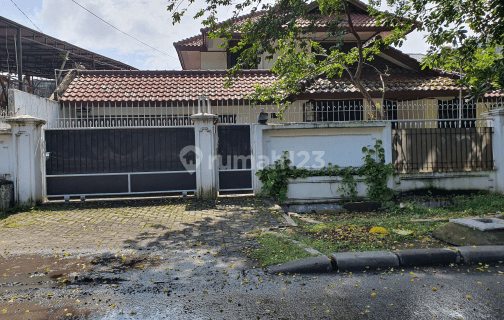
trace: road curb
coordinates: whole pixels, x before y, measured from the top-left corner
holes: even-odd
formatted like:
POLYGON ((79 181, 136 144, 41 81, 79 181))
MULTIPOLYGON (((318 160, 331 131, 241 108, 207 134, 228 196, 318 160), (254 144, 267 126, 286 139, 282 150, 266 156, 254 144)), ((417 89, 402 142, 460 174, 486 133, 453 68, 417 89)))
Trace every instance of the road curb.
POLYGON ((339 270, 346 270, 350 271, 359 270, 373 269, 385 267, 399 267, 399 260, 396 255, 388 251, 369 251, 367 252, 355 252, 333 253, 331 257, 333 261, 333 268, 337 268, 339 270))
POLYGON ((267 269, 269 273, 274 273, 278 274, 281 273, 285 274, 290 273, 319 273, 332 272, 333 268, 330 259, 324 255, 320 255, 322 256, 313 257, 285 262, 281 264, 269 266, 267 269))
POLYGON ((468 263, 483 263, 504 261, 504 245, 494 245, 490 246, 474 246, 432 249, 417 249, 397 251, 393 252, 385 251, 351 252, 333 253, 330 259, 325 256, 321 256, 291 261, 278 265, 267 267, 268 271, 274 273, 318 273, 340 271, 363 271, 368 269, 405 267, 420 266, 431 266, 446 265, 463 262, 468 263))
POLYGON ((442 265, 448 265, 452 263, 456 263, 460 261, 459 257, 456 251, 446 248, 441 248, 439 249, 419 249, 405 250, 394 252, 398 257, 401 266, 419 266, 442 265))
POLYGON ((472 262, 477 263, 481 262, 481 263, 501 261, 504 261, 504 245, 490 245, 488 246, 465 246, 456 248, 460 257, 463 262, 471 263, 472 262))

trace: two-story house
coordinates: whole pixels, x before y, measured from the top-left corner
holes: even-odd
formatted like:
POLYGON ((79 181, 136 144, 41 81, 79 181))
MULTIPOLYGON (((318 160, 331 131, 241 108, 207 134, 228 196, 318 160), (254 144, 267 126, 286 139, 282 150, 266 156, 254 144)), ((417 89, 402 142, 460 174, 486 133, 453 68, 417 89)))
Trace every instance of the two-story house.
MULTIPOLYGON (((253 107, 245 97, 254 90, 254 84, 268 85, 277 78, 269 69, 273 63, 264 56, 255 69, 244 70, 229 89, 222 86, 228 74, 226 70, 236 63, 238 55, 221 46, 223 39, 209 39, 207 29, 201 29, 201 34, 174 43, 182 68, 176 71, 98 71, 76 70, 63 82, 69 84, 59 88, 63 110, 61 120, 53 126, 92 126, 147 125, 190 125, 189 115, 193 114, 202 103, 200 98, 204 94, 212 112, 217 114, 222 123, 255 123, 260 110, 264 109, 269 115, 269 123, 284 121, 292 122, 347 121, 371 120, 370 108, 363 99, 362 95, 347 77, 329 79, 321 77, 297 94, 289 97, 292 104, 285 113, 285 121, 276 117, 277 106, 267 104, 253 107)), ((385 110, 383 118, 390 120, 440 120, 427 122, 422 125, 433 127, 460 126, 460 122, 440 119, 476 119, 491 106, 483 103, 465 103, 459 108, 460 88, 455 84, 457 76, 440 70, 422 69, 420 62, 396 49, 390 48, 384 50, 362 70, 364 85, 371 95, 385 110), (383 82, 376 70, 389 70, 383 82)), ((376 19, 368 14, 365 3, 355 0, 350 0, 352 20, 356 30, 363 41, 386 36, 391 30, 384 26, 376 25, 376 19)), ((326 48, 335 44, 336 38, 328 38, 324 23, 320 23, 319 31, 313 37, 326 48)), ((343 36, 345 46, 354 46, 355 38, 350 32, 343 36)), ((245 15, 237 19, 235 24, 263 13, 258 12, 251 15, 245 15)), ((465 126, 475 126, 476 121, 466 121, 465 126)), ((318 9, 316 3, 311 7, 314 12, 318 9)))

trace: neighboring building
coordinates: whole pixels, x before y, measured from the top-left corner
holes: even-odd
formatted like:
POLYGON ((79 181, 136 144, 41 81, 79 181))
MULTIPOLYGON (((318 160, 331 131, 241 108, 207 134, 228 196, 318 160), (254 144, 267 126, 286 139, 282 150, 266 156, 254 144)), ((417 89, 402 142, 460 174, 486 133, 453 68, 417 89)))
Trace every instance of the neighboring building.
POLYGON ((5 108, 7 102, 3 93, 3 89, 20 89, 48 99, 54 91, 56 86, 68 70, 78 68, 90 70, 137 70, 134 67, 63 41, 0 16, 0 30, 2 30, 0 38, 0 82, 0 105, 5 108))

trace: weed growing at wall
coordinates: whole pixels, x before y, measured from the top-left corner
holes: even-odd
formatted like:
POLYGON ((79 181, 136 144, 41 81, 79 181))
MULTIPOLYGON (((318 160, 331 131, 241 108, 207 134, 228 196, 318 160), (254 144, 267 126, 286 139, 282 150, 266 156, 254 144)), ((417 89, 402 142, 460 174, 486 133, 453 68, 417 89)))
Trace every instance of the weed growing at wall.
POLYGON ((354 177, 356 174, 354 170, 350 167, 351 168, 344 168, 339 171, 339 175, 340 177, 341 175, 342 179, 339 189, 338 187, 338 191, 344 199, 349 199, 353 201, 357 200, 357 183, 354 177))
POLYGON ((344 199, 356 200, 357 196, 355 176, 364 176, 367 187, 367 195, 370 200, 377 201, 383 201, 389 198, 394 194, 393 190, 387 187, 387 178, 394 173, 392 164, 385 164, 385 157, 381 139, 377 141, 373 148, 364 147, 362 151, 365 155, 364 159, 365 163, 362 167, 358 168, 349 167, 340 169, 339 166, 329 163, 328 166, 317 170, 309 170, 305 168, 298 168, 291 165, 288 152, 284 152, 280 159, 274 162, 274 164, 261 170, 256 173, 263 185, 261 194, 270 196, 282 204, 286 199, 288 188, 288 179, 303 178, 317 176, 337 176, 342 177, 341 185, 338 189, 344 199), (378 157, 378 161, 374 158, 378 157))
POLYGON ((358 171, 358 174, 365 177, 365 182, 367 186, 367 196, 372 200, 381 202, 390 198, 394 195, 394 191, 386 186, 388 177, 394 173, 393 165, 390 163, 385 165, 385 151, 382 145, 382 141, 378 139, 373 149, 363 147, 362 151, 365 155, 364 159, 365 163, 358 171), (378 161, 372 156, 376 154, 377 155, 378 161))

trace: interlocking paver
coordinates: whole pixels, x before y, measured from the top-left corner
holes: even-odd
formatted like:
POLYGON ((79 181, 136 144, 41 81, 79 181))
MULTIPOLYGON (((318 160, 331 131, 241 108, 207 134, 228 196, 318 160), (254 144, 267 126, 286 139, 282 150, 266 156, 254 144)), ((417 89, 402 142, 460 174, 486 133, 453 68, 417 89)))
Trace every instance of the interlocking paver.
POLYGON ((192 198, 163 200, 106 202, 64 205, 44 205, 25 212, 18 212, 0 220, 0 252, 61 248, 96 248, 100 247, 131 248, 163 244, 167 246, 188 246, 194 243, 233 246, 241 241, 246 244, 244 233, 253 229, 278 226, 281 217, 271 205, 260 199, 249 197, 242 198, 225 198, 209 201, 199 201, 192 198))

